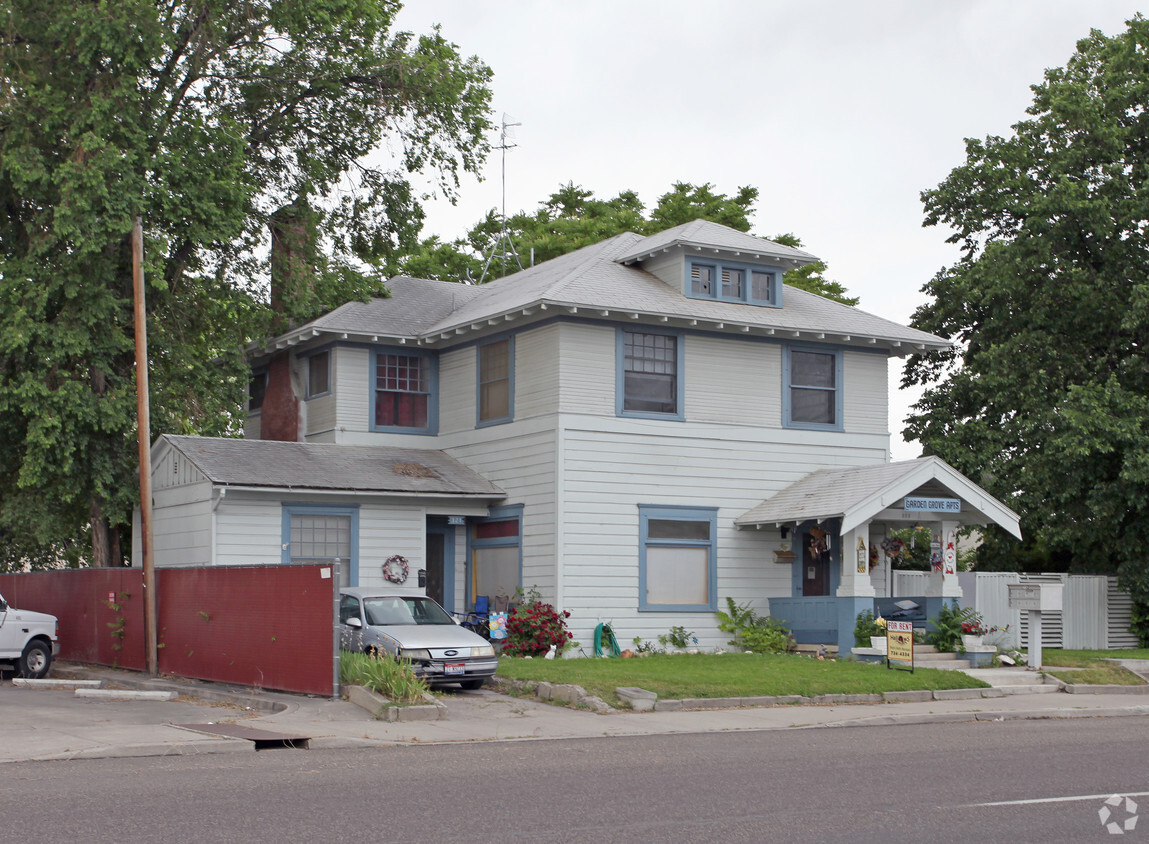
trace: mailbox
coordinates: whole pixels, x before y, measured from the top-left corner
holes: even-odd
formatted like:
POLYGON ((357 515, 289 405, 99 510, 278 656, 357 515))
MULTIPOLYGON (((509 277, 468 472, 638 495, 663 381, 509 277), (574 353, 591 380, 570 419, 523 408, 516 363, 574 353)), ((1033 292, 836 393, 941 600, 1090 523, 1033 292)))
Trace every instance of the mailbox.
POLYGON ((1061 611, 1063 607, 1063 584, 1035 583, 1008 584, 1008 593, 1009 607, 1013 609, 1045 612, 1050 611, 1061 611))

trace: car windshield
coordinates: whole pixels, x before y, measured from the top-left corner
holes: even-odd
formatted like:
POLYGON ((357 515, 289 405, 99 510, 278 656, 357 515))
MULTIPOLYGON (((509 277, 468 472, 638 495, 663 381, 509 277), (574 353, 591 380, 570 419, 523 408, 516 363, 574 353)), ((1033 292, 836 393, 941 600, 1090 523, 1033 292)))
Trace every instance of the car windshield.
POLYGON ((454 624, 453 619, 441 606, 432 599, 421 597, 386 596, 388 597, 368 597, 363 599, 364 609, 368 625, 429 625, 454 624))

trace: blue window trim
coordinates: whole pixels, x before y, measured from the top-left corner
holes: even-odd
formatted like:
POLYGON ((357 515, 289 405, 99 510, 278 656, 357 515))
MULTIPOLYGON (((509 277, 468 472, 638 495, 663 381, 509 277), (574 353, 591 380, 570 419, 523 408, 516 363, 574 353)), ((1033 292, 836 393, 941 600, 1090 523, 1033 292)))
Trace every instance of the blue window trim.
POLYGON ((684 385, 685 351, 684 333, 678 330, 664 329, 642 325, 616 329, 616 415, 620 417, 685 421, 684 406, 684 385), (676 337, 676 409, 674 413, 659 413, 624 409, 625 393, 625 341, 627 333, 646 334, 658 334, 676 337))
POLYGON ((404 346, 372 346, 371 350, 368 389, 369 423, 371 432, 400 433, 422 435, 436 435, 438 431, 439 387, 439 361, 436 353, 404 346), (378 425, 376 421, 376 403, 378 358, 380 354, 393 354, 419 358, 427 361, 430 393, 428 400, 428 424, 424 427, 385 426, 378 425))
POLYGON ((844 431, 843 370, 843 354, 841 349, 823 346, 794 343, 785 343, 783 347, 782 388, 782 403, 783 427, 792 429, 840 432, 844 431), (835 359, 835 385, 833 389, 835 396, 835 423, 821 423, 794 421, 791 418, 792 407, 791 394, 791 351, 799 351, 830 355, 835 359))
POLYGON ((473 579, 474 551, 481 548, 517 547, 519 551, 518 558, 518 584, 522 586, 523 560, 522 549, 524 504, 491 506, 488 517, 469 520, 466 533, 467 549, 465 572, 465 599, 467 608, 473 607, 475 598, 472 587, 473 579), (476 539, 474 535, 474 525, 511 520, 515 520, 519 523, 517 536, 486 539, 476 539))
POLYGON ((503 424, 513 421, 515 402, 515 349, 514 334, 501 334, 479 341, 475 346, 475 416, 477 428, 503 424), (480 418, 481 408, 481 390, 482 386, 481 355, 483 347, 504 341, 508 342, 508 415, 484 420, 480 418))
POLYGON ((333 365, 334 361, 333 346, 329 345, 309 352, 304 358, 307 368, 305 381, 306 385, 306 401, 331 395, 333 388, 333 365), (311 393, 311 384, 310 369, 313 359, 322 354, 327 354, 327 388, 324 392, 311 393))
POLYGON ((782 278, 784 274, 783 268, 776 265, 747 263, 722 259, 708 259, 699 257, 686 259, 684 291, 688 298, 710 301, 722 301, 766 307, 782 308, 782 278), (693 292, 691 279, 693 266, 705 266, 711 268, 714 274, 712 284, 713 293, 709 296, 693 292), (739 270, 744 273, 742 296, 738 297, 730 297, 722 295, 722 282, 721 277, 723 269, 739 270), (773 275, 771 286, 771 297, 765 300, 753 298, 751 294, 751 276, 753 272, 769 273, 773 275))
POLYGON ((349 585, 354 586, 359 584, 358 562, 359 558, 359 505, 287 504, 282 504, 281 546, 281 563, 290 564, 292 559, 291 550, 291 519, 293 515, 321 515, 350 516, 349 565, 349 585))
POLYGON ((660 612, 717 611, 717 508, 707 508, 673 505, 643 505, 639 504, 639 611, 660 612), (648 547, 708 547, 708 603, 696 605, 666 605, 650 604, 646 603, 647 585, 646 561, 648 547), (689 521, 705 521, 710 523, 710 541, 662 539, 649 540, 648 526, 651 519, 689 521))

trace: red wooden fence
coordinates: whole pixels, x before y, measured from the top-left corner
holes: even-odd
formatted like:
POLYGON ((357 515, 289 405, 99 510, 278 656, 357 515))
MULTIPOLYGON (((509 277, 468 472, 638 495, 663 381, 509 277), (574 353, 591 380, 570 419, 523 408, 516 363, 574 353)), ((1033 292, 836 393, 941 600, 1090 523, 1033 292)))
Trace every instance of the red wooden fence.
MULTIPOLYGON (((158 649, 158 668, 161 673, 263 688, 330 696, 338 693, 336 646, 334 642, 335 584, 330 565, 166 568, 156 570, 158 649)), ((143 579, 139 569, 82 569, 20 574, 0 574, 0 592, 14 607, 56 614, 60 624, 60 659, 145 671, 143 579)))

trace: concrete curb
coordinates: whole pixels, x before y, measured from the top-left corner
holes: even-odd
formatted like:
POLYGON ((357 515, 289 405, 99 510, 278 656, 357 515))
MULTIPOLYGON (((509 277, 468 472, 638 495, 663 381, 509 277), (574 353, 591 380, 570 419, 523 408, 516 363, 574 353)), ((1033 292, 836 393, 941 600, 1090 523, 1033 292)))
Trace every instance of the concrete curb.
POLYGON ((1021 720, 1051 720, 1141 716, 1149 714, 1149 706, 1137 705, 1127 707, 1110 707, 1094 709, 1077 709, 1069 708, 1046 710, 995 711, 990 712, 976 711, 952 713, 921 713, 905 714, 893 713, 826 723, 809 727, 857 727, 974 722, 997 722, 1021 720))
POLYGON ((396 704, 372 690, 361 686, 348 686, 347 691, 347 700, 367 711, 377 720, 391 722, 399 721, 404 722, 446 720, 449 716, 448 708, 430 695, 424 695, 425 704, 402 705, 396 704))
POLYGON ((104 687, 104 682, 100 680, 36 679, 15 678, 11 679, 12 686, 35 689, 76 689, 85 688, 98 689, 104 687))
POLYGON ((174 691, 154 691, 87 688, 77 688, 74 693, 76 697, 121 700, 135 700, 168 701, 174 700, 178 697, 178 693, 174 691))

